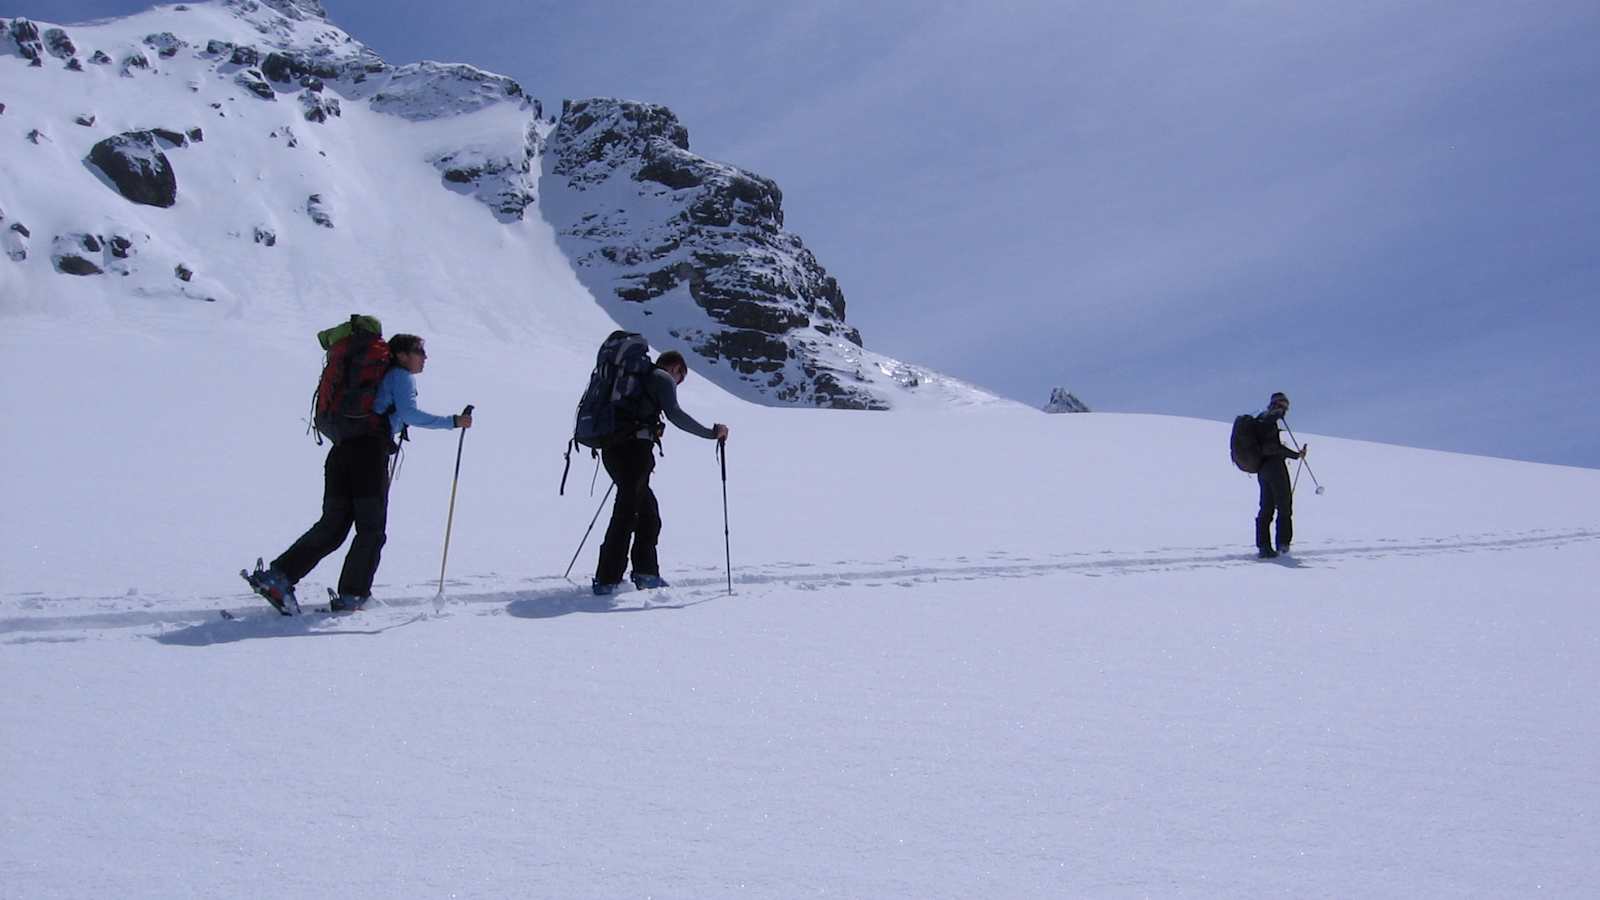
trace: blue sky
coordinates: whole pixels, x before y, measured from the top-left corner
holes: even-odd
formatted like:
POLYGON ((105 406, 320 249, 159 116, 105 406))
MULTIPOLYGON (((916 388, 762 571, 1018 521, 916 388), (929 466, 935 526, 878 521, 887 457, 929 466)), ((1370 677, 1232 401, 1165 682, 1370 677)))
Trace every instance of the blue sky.
MULTIPOLYGON (((1600 468, 1600 419, 1591 396, 1600 374, 1600 78, 1600 6, 1592 2, 1109 2, 654 2, 522 3, 325 0, 331 19, 395 64, 424 59, 467 62, 514 77, 555 111, 564 97, 619 96, 667 104, 687 126, 694 151, 771 176, 784 188, 787 222, 838 279, 868 347, 938 368, 1035 405, 1063 384, 1097 409, 1229 418, 1282 389, 1294 397, 1297 430, 1600 468)), ((128 13, 145 3, 12 0, 3 11, 57 22, 128 13)))

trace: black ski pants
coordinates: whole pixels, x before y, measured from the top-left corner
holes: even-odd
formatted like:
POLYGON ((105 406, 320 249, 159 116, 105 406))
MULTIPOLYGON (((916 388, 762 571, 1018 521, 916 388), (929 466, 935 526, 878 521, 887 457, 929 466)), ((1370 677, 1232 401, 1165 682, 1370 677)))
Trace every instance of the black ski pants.
POLYGON ((1276 537, 1276 549, 1281 550, 1289 548, 1293 538, 1292 511, 1292 487, 1286 460, 1282 457, 1273 457, 1265 461, 1258 472, 1258 481, 1260 488, 1260 501, 1256 524, 1256 544, 1259 550, 1272 550, 1271 525, 1275 515, 1277 520, 1276 537))
POLYGON ((602 451, 603 465, 616 486, 616 497, 610 522, 600 550, 595 579, 597 583, 608 584, 621 582, 630 557, 635 575, 659 575, 657 545, 662 526, 657 500, 649 484, 655 463, 652 441, 636 439, 602 451))
POLYGON ((331 447, 324 466, 325 483, 321 518, 271 564, 285 574, 291 583, 297 583, 327 556, 340 548, 354 525, 356 534, 346 555, 338 584, 340 595, 368 597, 386 539, 386 524, 389 481, 387 468, 390 445, 384 434, 343 441, 331 447))

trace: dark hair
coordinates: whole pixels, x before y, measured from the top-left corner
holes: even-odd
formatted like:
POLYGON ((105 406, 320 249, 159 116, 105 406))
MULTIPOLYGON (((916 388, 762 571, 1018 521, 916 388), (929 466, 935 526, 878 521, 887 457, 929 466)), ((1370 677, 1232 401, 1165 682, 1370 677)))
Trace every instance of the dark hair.
POLYGON ((683 368, 686 372, 688 368, 685 358, 680 352, 673 350, 669 350, 660 354, 657 359, 655 365, 659 368, 683 368))
POLYGON ((423 339, 417 335, 401 333, 394 335, 388 339, 389 348, 392 355, 407 352, 414 353, 422 347, 423 339))

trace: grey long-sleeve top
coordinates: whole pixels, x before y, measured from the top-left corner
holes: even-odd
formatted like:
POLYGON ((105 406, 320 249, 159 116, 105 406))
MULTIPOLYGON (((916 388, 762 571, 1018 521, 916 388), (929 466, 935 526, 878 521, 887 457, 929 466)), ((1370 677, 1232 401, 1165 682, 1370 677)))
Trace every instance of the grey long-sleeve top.
MULTIPOLYGON (((677 385, 670 373, 658 367, 652 371, 644 386, 644 390, 649 399, 666 419, 681 430, 702 438, 711 439, 715 437, 715 432, 698 421, 682 409, 677 400, 677 385)), ((655 436, 648 428, 637 433, 640 438, 653 440, 655 436)))

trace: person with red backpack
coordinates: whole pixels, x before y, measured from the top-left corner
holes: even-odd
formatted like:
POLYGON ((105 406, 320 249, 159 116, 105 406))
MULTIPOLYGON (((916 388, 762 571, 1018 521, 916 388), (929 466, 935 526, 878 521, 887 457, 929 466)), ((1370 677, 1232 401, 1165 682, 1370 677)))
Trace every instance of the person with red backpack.
POLYGON ((370 599, 371 587, 385 542, 389 480, 388 457, 398 449, 393 437, 409 426, 433 429, 470 428, 472 415, 436 415, 419 410, 414 375, 422 373, 428 356, 422 337, 398 333, 386 342, 369 330, 377 321, 358 322, 354 316, 344 337, 330 344, 328 361, 318 390, 316 420, 319 432, 333 441, 324 468, 324 492, 321 518, 266 568, 244 574, 253 589, 286 616, 300 612, 293 587, 323 559, 339 548, 354 526, 355 536, 347 553, 330 609, 341 612, 358 610, 370 599))

